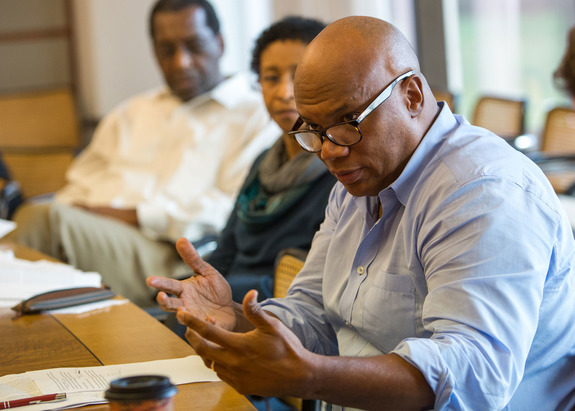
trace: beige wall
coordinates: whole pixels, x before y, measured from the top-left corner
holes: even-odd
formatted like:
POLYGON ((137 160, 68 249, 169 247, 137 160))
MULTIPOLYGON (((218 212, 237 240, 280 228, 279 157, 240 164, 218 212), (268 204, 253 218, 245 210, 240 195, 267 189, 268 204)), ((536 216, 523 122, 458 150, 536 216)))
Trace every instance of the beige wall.
POLYGON ((81 109, 86 118, 98 119, 128 96, 162 84, 161 76, 154 61, 147 32, 147 17, 149 9, 154 0, 74 0, 73 5, 76 39, 76 65, 81 109))
MULTIPOLYGON (((148 13, 155 0, 73 0, 74 21, 77 38, 76 48, 80 103, 85 118, 96 119, 100 118, 125 99, 135 94, 163 84, 161 74, 155 63, 148 34, 148 13)), ((211 0, 220 18, 226 47, 221 70, 226 74, 249 68, 249 57, 254 39, 269 22, 269 9, 267 0, 211 0)))

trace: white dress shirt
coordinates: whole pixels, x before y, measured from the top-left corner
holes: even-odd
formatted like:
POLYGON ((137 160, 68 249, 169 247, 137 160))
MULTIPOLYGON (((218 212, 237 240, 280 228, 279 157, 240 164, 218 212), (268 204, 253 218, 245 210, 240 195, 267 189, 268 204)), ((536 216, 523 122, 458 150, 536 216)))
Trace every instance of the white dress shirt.
POLYGON ((257 155, 277 140, 278 127, 271 121, 262 101, 261 94, 251 86, 246 75, 237 75, 224 81, 210 92, 183 103, 166 89, 149 92, 132 98, 105 117, 97 129, 91 143, 76 159, 67 173, 67 185, 56 194, 56 201, 70 204, 79 202, 94 206, 107 206, 136 209, 141 230, 144 234, 153 239, 175 240, 183 236, 193 241, 207 234, 219 232, 224 225, 233 206, 235 196, 251 164, 257 155))

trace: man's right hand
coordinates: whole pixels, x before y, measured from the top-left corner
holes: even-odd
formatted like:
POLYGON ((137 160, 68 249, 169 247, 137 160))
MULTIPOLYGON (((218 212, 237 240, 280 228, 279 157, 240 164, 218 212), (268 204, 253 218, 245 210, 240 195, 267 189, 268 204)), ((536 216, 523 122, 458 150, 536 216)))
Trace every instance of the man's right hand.
POLYGON ((178 252, 186 264, 193 270, 195 275, 185 280, 176 280, 163 277, 152 276, 147 279, 147 284, 159 290, 157 301, 162 309, 166 311, 176 311, 180 305, 195 316, 206 320, 228 330, 233 330, 236 325, 236 317, 231 289, 229 285, 222 275, 209 264, 202 260, 193 246, 187 239, 181 238, 175 243, 178 252))

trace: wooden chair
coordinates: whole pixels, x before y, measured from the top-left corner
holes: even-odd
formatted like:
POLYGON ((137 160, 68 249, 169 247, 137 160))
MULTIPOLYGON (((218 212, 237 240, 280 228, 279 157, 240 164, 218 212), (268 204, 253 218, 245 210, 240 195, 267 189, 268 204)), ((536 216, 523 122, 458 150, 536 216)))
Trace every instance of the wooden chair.
POLYGON ((557 107, 550 110, 547 115, 545 124, 542 135, 541 146, 541 151, 545 153, 562 155, 565 154, 575 154, 575 109, 568 107, 557 107))
POLYGON ((524 99, 519 99, 490 96, 483 96, 477 101, 473 117, 473 124, 487 129, 507 140, 511 140, 523 134, 525 121, 525 107, 526 103, 524 99))
POLYGON ((550 110, 547 115, 541 139, 541 151, 531 154, 530 157, 540 166, 547 176, 556 192, 560 194, 575 194, 575 109, 568 107, 557 107, 550 110))
POLYGON ((285 297, 292 282, 303 266, 307 255, 307 251, 301 249, 289 248, 281 251, 276 258, 274 276, 274 288, 273 292, 274 298, 281 298, 285 297))
POLYGON ((25 198, 53 192, 65 185, 65 172, 72 161, 79 146, 79 129, 74 98, 69 90, 59 89, 47 91, 7 95, 0 95, 0 150, 14 180, 19 182, 25 198))
MULTIPOLYGON (((305 250, 294 248, 289 248, 281 251, 276 258, 275 264, 274 281, 274 298, 281 298, 285 297, 292 282, 303 266, 308 252, 305 250)), ((292 397, 282 397, 283 400, 301 411, 314 411, 320 409, 320 401, 312 400, 304 400, 292 397)))
POLYGON ((457 112, 456 111, 456 108, 455 95, 451 92, 448 90, 440 88, 435 87, 431 87, 433 94, 437 101, 445 101, 453 113, 457 112))

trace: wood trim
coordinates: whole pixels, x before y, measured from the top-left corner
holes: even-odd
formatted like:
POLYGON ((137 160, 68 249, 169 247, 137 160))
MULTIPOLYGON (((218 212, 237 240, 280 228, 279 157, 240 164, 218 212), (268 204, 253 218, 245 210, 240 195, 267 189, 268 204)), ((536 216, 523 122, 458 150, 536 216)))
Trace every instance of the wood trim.
POLYGON ((8 43, 18 41, 23 41, 40 40, 52 38, 67 38, 71 36, 71 31, 70 27, 65 27, 63 28, 53 29, 35 30, 16 32, 0 32, 0 43, 8 43))

